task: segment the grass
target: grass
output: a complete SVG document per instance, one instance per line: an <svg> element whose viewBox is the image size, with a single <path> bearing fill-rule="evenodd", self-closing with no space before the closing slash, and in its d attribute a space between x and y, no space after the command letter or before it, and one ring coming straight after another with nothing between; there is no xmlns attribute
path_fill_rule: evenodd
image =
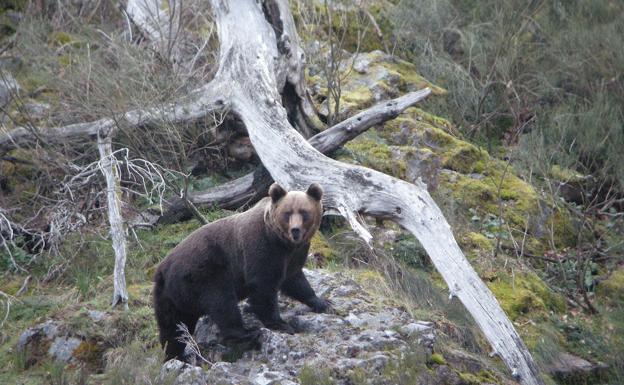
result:
<svg viewBox="0 0 624 385"><path fill-rule="evenodd" d="M301 385L333 385L337 383L335 379L332 378L331 373L328 369L315 367L304 366L301 370L298 377Z"/></svg>

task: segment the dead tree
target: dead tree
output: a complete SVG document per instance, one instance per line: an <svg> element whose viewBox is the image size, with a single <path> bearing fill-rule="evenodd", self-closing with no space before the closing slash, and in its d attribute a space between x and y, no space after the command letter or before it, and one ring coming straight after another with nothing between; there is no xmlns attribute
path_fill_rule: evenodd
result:
<svg viewBox="0 0 624 385"><path fill-rule="evenodd" d="M343 143L367 128L377 119L377 123L393 117L428 93L405 95L412 102L400 104L400 98L377 106L366 112L368 121L358 115L306 141L317 120L306 92L303 76L305 58L299 42L293 19L286 0L266 0L261 2L249 0L211 0L220 42L220 57L219 68L213 80L169 108L127 112L123 117L125 125L145 125L164 119L172 124L193 121L212 113L232 113L245 125L252 143L268 174L263 177L248 175L219 188L194 195L193 201L228 200L233 205L240 204L263 188L263 182L254 184L254 180L275 180L288 189L303 189L313 182L321 182L325 190L324 204L330 212L344 216L358 235L370 244L372 237L363 221L362 216L393 220L416 236L428 253L433 263L448 285L451 298L457 296L471 314L492 346L494 353L500 356L516 378L526 385L543 384L538 369L526 347L493 295L468 262L457 244L449 225L423 183L412 184L364 167L341 163L323 155L323 151ZM102 119L95 122L37 131L20 128L0 136L0 150L12 148L16 143L28 141L44 141L48 144L63 138L84 135L97 135L101 130L114 132L117 121Z"/></svg>
<svg viewBox="0 0 624 385"><path fill-rule="evenodd" d="M120 305L126 310L128 307L128 295L126 287L125 272L125 267L127 251L126 247L124 223L121 213L120 194L119 177L115 158L112 151L111 137L98 135L97 144L100 155L100 169L105 177L107 189L107 204L111 238L115 257L114 272L113 276L114 280L114 286L112 303L112 307Z"/></svg>

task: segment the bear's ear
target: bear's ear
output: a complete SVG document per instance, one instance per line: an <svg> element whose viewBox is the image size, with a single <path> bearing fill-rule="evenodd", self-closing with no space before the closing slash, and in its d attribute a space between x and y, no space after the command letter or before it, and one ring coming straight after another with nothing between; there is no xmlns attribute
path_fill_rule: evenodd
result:
<svg viewBox="0 0 624 385"><path fill-rule="evenodd" d="M273 183L270 187L269 191L269 195L271 198L273 203L277 203L276 202L287 194L286 190L285 190L277 183Z"/></svg>
<svg viewBox="0 0 624 385"><path fill-rule="evenodd" d="M321 200L323 195L323 191L322 187L318 184L314 183L309 186L309 187L306 193L310 196L317 201Z"/></svg>

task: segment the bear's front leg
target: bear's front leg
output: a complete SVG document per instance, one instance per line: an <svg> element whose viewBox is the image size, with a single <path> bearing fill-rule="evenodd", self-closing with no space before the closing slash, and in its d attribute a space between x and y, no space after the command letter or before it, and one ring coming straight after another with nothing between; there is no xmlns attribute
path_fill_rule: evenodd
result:
<svg viewBox="0 0 624 385"><path fill-rule="evenodd" d="M278 288L269 283L257 283L249 286L253 287L248 299L249 305L249 310L255 314L265 327L274 330L282 331L290 334L294 334L295 330L281 318L278 305Z"/></svg>
<svg viewBox="0 0 624 385"><path fill-rule="evenodd" d="M288 296L307 305L315 312L320 313L326 312L331 308L331 303L329 300L321 298L317 296L303 273L300 269L299 271L287 278L281 286L281 291Z"/></svg>

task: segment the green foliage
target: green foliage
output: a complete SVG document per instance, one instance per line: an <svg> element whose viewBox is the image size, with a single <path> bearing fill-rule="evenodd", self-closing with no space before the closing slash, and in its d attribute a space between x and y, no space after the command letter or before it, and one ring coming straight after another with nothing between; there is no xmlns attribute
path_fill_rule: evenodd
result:
<svg viewBox="0 0 624 385"><path fill-rule="evenodd" d="M608 186L613 185L617 188L624 189L624 170L621 165L624 164L624 154L621 150L624 146L624 118L622 106L617 104L606 92L602 91L594 96L595 100L571 100L565 104L544 114L542 119L538 121L536 129L521 139L523 151L522 156L526 161L527 165L544 175L548 175L546 168L553 164L576 171L582 175L593 175L599 183L604 183ZM598 193L597 184L588 191ZM567 178L562 180L561 175L558 180L569 182Z"/></svg>
<svg viewBox="0 0 624 385"><path fill-rule="evenodd" d="M298 377L301 385L331 385L336 384L336 380L331 377L331 373L328 369L315 367L304 366L301 370Z"/></svg>
<svg viewBox="0 0 624 385"><path fill-rule="evenodd" d="M499 272L497 279L489 283L488 285L509 317L514 320L522 316L535 320L543 318L547 315L547 311L552 311L560 313L565 311L565 303L562 297L552 292L535 273L522 273L518 272L510 276Z"/></svg>
<svg viewBox="0 0 624 385"><path fill-rule="evenodd" d="M0 271L6 271L19 272L21 267L27 265L31 261L32 257L22 248L18 246L23 243L22 237L17 237L10 242L7 242L6 246L0 246Z"/></svg>
<svg viewBox="0 0 624 385"><path fill-rule="evenodd" d="M408 266L423 269L430 266L429 260L426 252L418 240L411 234L402 231L396 238L389 251L390 255L396 260L404 263Z"/></svg>
<svg viewBox="0 0 624 385"><path fill-rule="evenodd" d="M415 62L421 74L450 91L446 100L437 99L428 104L436 112L460 124L466 133L487 143L490 147L505 142L515 142L521 132L532 132L523 142L525 161L538 160L544 167L543 157L551 158L547 165L554 162L608 182L623 190L622 168L617 166L624 162L621 149L624 145L623 115L624 91L618 69L624 67L623 43L620 37L624 31L619 15L624 11L624 3L610 0L583 0L560 2L506 0L502 1L442 0L403 0L387 10L400 55Z"/></svg>
<svg viewBox="0 0 624 385"><path fill-rule="evenodd" d="M399 357L395 360L391 360L388 365L384 368L384 374L389 383L400 385L407 385L421 383L421 375L428 370L425 363L430 362L430 356L428 359L428 353L424 347L414 344Z"/></svg>
<svg viewBox="0 0 624 385"><path fill-rule="evenodd" d="M45 363L44 368L48 375L48 380L50 385L70 385L70 380L69 375L65 368L65 364L54 360L50 360Z"/></svg>
<svg viewBox="0 0 624 385"><path fill-rule="evenodd" d="M160 348L147 349L138 342L134 342L129 345L119 349L113 354L108 355L109 359L105 373L99 377L102 384L107 385L131 385L136 384L139 380L146 383L157 385L170 385L174 383L177 374L175 371L162 376L160 376L164 354Z"/></svg>
<svg viewBox="0 0 624 385"><path fill-rule="evenodd" d="M499 237L504 240L509 240L509 235L508 231L504 227L505 222L503 218L500 218L495 215L491 213L486 213L484 217L479 216L478 212L475 208L470 208L469 211L472 215L470 219L473 225L477 226L482 233L482 234L491 239Z"/></svg>
<svg viewBox="0 0 624 385"><path fill-rule="evenodd" d="M429 362L433 364L440 365L444 365L446 364L446 360L444 358L442 354L438 353L433 353L429 358Z"/></svg>

